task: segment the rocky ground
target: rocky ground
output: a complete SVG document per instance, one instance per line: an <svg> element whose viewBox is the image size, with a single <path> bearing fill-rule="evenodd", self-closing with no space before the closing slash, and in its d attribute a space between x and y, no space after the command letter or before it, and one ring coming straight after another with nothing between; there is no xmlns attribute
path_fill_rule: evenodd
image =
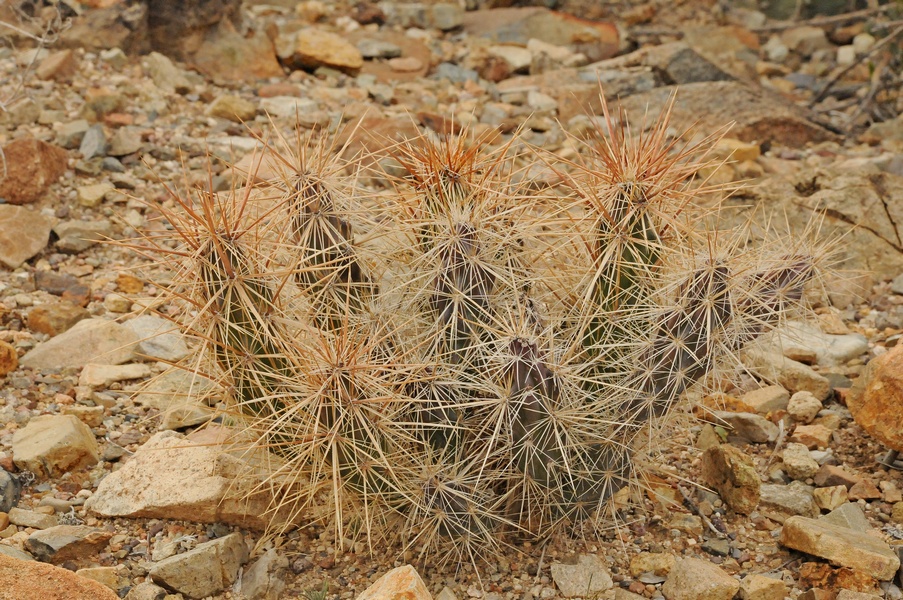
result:
<svg viewBox="0 0 903 600"><path fill-rule="evenodd" d="M0 598L320 598L354 598L395 566L389 586L409 587L417 598L723 598L903 598L897 577L903 528L902 474L875 462L888 446L903 449L903 351L895 348L903 330L903 127L901 87L901 15L889 5L850 13L797 14L775 1L760 13L752 3L564 2L560 8L601 21L583 21L542 8L496 9L447 3L221 2L216 14L173 15L154 2L125 4L112 0L42 9L33 21L0 8L10 46L0 48L0 139L4 160L0 196L0 372ZM796 228L822 215L821 236L839 240L840 278L830 283L814 323L790 325L743 355L749 372L721 397L700 399L693 424L677 434L646 494L620 507L617 526L599 534L571 531L542 544L519 539L487 565L428 565L414 554L368 548L359 540L335 540L330 527L306 525L259 545L266 492L237 502L255 483L241 478L242 456L218 451L225 430L203 426L215 412L218 394L168 366L191 355L194 348L157 315L175 312L147 275L163 276L129 248L99 240L131 240L158 227L159 208L174 205L169 190L209 181L219 191L242 182L260 135L272 128L337 131L342 123L363 122L345 150L349 157L421 131L499 131L498 144L520 126L524 141L568 159L580 150L565 133L580 135L593 126L600 87L636 116L659 109L678 86L673 131L694 125L699 136L735 122L716 151L726 164L698 175L725 184L745 179L750 185L728 201L740 220L755 208L775 211ZM539 164L524 175L534 188L555 188L557 174ZM39 33L58 15L46 43L37 45L22 31ZM364 183L378 189L387 182L367 174Z"/></svg>

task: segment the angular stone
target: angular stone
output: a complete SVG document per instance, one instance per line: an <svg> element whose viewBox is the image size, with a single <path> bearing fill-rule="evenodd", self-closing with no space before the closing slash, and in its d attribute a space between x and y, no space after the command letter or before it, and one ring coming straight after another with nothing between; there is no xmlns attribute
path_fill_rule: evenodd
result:
<svg viewBox="0 0 903 600"><path fill-rule="evenodd" d="M193 86L188 79L182 70L177 67L168 57L157 52L152 52L143 58L143 65L148 74L156 86L165 92L172 93L186 94L190 92Z"/></svg>
<svg viewBox="0 0 903 600"><path fill-rule="evenodd" d="M848 490L862 478L859 475L851 472L841 466L824 464L820 467L814 479L815 484L820 487L843 485Z"/></svg>
<svg viewBox="0 0 903 600"><path fill-rule="evenodd" d="M813 498L817 505L823 510L833 510L847 502L848 498L847 488L841 484L836 486L824 487L816 488L813 493Z"/></svg>
<svg viewBox="0 0 903 600"><path fill-rule="evenodd" d="M149 581L145 581L133 587L126 596L125 600L159 600L164 599L168 594L167 590Z"/></svg>
<svg viewBox="0 0 903 600"><path fill-rule="evenodd" d="M829 448L832 438L832 431L825 426L816 424L817 425L797 425L789 439L791 441L803 444L811 450Z"/></svg>
<svg viewBox="0 0 903 600"><path fill-rule="evenodd" d="M863 478L849 489L848 494L850 499L855 501L860 499L869 500L873 500L880 499L882 496L881 491L870 481Z"/></svg>
<svg viewBox="0 0 903 600"><path fill-rule="evenodd" d="M880 580L891 580L900 567L900 560L895 552L881 539L866 532L857 531L819 520L798 516L787 518L784 523L779 541L787 547L825 559L833 564L846 567L860 571Z"/></svg>
<svg viewBox="0 0 903 600"><path fill-rule="evenodd" d="M106 194L114 190L114 186L108 182L88 185L77 187L77 198L80 205L88 207L96 207L100 205Z"/></svg>
<svg viewBox="0 0 903 600"><path fill-rule="evenodd" d="M242 596L251 600L277 600L282 597L286 587L285 574L289 566L288 558L278 553L276 549L270 548L257 560L242 573L240 592Z"/></svg>
<svg viewBox="0 0 903 600"><path fill-rule="evenodd" d="M284 72L278 61L273 42L265 31L251 27L244 36L229 23L219 27L215 35L207 37L199 49L193 56L191 62L203 74L217 82L237 82L246 83L250 79L284 78Z"/></svg>
<svg viewBox="0 0 903 600"><path fill-rule="evenodd" d="M432 597L425 584L415 569L410 564L390 570L358 596L356 600L382 600L391 598L401 600L431 600Z"/></svg>
<svg viewBox="0 0 903 600"><path fill-rule="evenodd" d="M595 555L584 554L577 556L574 564L560 563L553 563L550 568L553 580L564 597L582 597L607 591L612 588L614 584L608 571L601 559Z"/></svg>
<svg viewBox="0 0 903 600"><path fill-rule="evenodd" d="M106 567L90 567L78 569L75 574L98 582L114 591L118 591L122 587L121 583L123 579L120 574L124 571L119 567L115 567L110 566Z"/></svg>
<svg viewBox="0 0 903 600"><path fill-rule="evenodd" d="M111 238L113 232L111 223L107 221L87 221L73 220L59 223L53 229L59 238L55 247L64 252L80 252L104 240Z"/></svg>
<svg viewBox="0 0 903 600"><path fill-rule="evenodd" d="M57 477L68 471L94 465L99 459L99 449L91 429L73 415L43 415L32 418L25 427L16 431L13 436L12 447L15 464L22 469L29 470L41 477Z"/></svg>
<svg viewBox="0 0 903 600"><path fill-rule="evenodd" d="M801 321L790 321L763 339L762 343L769 344L781 350L788 357L801 352L814 352L816 364L824 366L832 366L843 365L852 359L857 358L868 351L868 341L862 334L852 333L841 335L832 335L824 333L819 327Z"/></svg>
<svg viewBox="0 0 903 600"><path fill-rule="evenodd" d="M813 488L796 481L788 485L770 484L762 484L760 494L760 509L775 511L780 515L802 515L808 517L815 517L821 514L813 499Z"/></svg>
<svg viewBox="0 0 903 600"><path fill-rule="evenodd" d="M743 514L750 514L758 506L761 483L751 458L734 446L723 444L708 449L703 455L701 468L703 481L717 491L726 505L736 512Z"/></svg>
<svg viewBox="0 0 903 600"><path fill-rule="evenodd" d="M284 41L285 49L280 49L279 56L287 64L293 68L314 70L319 67L327 67L354 74L363 66L364 62L360 51L353 45L337 34L314 28L307 28L298 32L295 36Z"/></svg>
<svg viewBox="0 0 903 600"><path fill-rule="evenodd" d="M776 385L770 385L748 392L740 397L740 400L747 404L760 414L764 414L773 411L786 409L789 401L790 395L783 387Z"/></svg>
<svg viewBox="0 0 903 600"><path fill-rule="evenodd" d="M177 326L168 320L150 315L142 315L126 322L125 327L135 333L140 339L137 348L138 354L150 358L175 363L188 356L189 350Z"/></svg>
<svg viewBox="0 0 903 600"><path fill-rule="evenodd" d="M145 378L151 376L151 370L148 365L141 363L135 363L120 365L109 365L92 363L87 365L83 368L79 378L79 385L94 387L107 387L114 382Z"/></svg>
<svg viewBox="0 0 903 600"><path fill-rule="evenodd" d="M799 391L809 391L818 399L822 401L827 398L831 390L830 382L823 376L814 371L811 367L784 357L777 353L765 350L758 347L749 347L741 354L745 364L757 375L767 380L776 382L793 394Z"/></svg>
<svg viewBox="0 0 903 600"><path fill-rule="evenodd" d="M15 526L38 529L40 530L54 527L59 524L55 516L14 507L8 511L9 523Z"/></svg>
<svg viewBox="0 0 903 600"><path fill-rule="evenodd" d="M276 96L261 100L261 109L269 115L274 117L289 118L301 117L306 114L317 110L318 106L316 102L308 98L302 98L291 96ZM266 158L257 157L257 161L266 160Z"/></svg>
<svg viewBox="0 0 903 600"><path fill-rule="evenodd" d="M186 369L174 367L149 382L135 398L136 403L155 408L163 414L162 429L180 429L209 421L213 416L213 412L209 407L218 399L211 394L217 389L214 382L199 374L194 373Z"/></svg>
<svg viewBox="0 0 903 600"><path fill-rule="evenodd" d="M877 357L870 361L865 373L858 379L847 398L847 405L855 420L869 435L888 447L903 452L903 410L899 410L903 402L903 345L898 345L888 352Z"/></svg>
<svg viewBox="0 0 903 600"><path fill-rule="evenodd" d="M726 81L734 78L705 58L684 42L672 42L663 44L645 47L631 53L588 65L581 70L585 72L622 72L640 69L649 69L660 74L670 83L681 85L692 83L711 81ZM606 95L611 96L606 88Z"/></svg>
<svg viewBox="0 0 903 600"><path fill-rule="evenodd" d="M0 553L0 579L3 583L3 587L0 591L0 597L11 600L20 600L32 598L43 600L118 600L117 594L99 583L80 576L66 569L35 561L20 560Z"/></svg>
<svg viewBox="0 0 903 600"><path fill-rule="evenodd" d="M819 465L811 456L808 449L805 445L797 443L788 443L785 447L782 453L782 458L785 471L790 478L796 480L804 480L815 476L819 469Z"/></svg>
<svg viewBox="0 0 903 600"><path fill-rule="evenodd" d="M667 600L731 600L740 588L740 582L729 575L717 566L707 561L694 558L682 558L676 562L661 590Z"/></svg>
<svg viewBox="0 0 903 600"><path fill-rule="evenodd" d="M866 532L873 531L861 508L857 505L850 502L846 502L830 512L829 514L818 517L818 520L861 532Z"/></svg>
<svg viewBox="0 0 903 600"><path fill-rule="evenodd" d="M60 82L69 82L78 70L78 62L74 52L70 49L64 49L50 54L40 62L34 73L41 79L47 80L51 79Z"/></svg>
<svg viewBox="0 0 903 600"><path fill-rule="evenodd" d="M784 600L787 590L785 584L781 579L755 574L748 574L740 582L739 596L741 600Z"/></svg>
<svg viewBox="0 0 903 600"><path fill-rule="evenodd" d="M139 152L143 146L142 137L140 129L136 127L125 126L117 129L111 138L109 148L107 154L112 157L122 157Z"/></svg>
<svg viewBox="0 0 903 600"><path fill-rule="evenodd" d="M661 552L643 552L631 558L629 568L631 576L635 578L644 573L651 573L657 576L666 576L674 566L676 559L673 554Z"/></svg>
<svg viewBox="0 0 903 600"><path fill-rule="evenodd" d="M241 534L237 532L199 545L191 551L165 559L153 565L149 571L149 576L155 583L193 599L199 599L218 594L234 582L238 575L239 568L248 560L248 549Z"/></svg>
<svg viewBox="0 0 903 600"><path fill-rule="evenodd" d="M8 513L10 509L16 506L21 498L22 484L18 477L14 476L4 469L0 467L0 512Z"/></svg>
<svg viewBox="0 0 903 600"><path fill-rule="evenodd" d="M248 475L248 466L239 459L226 452L218 439L205 439L203 435L213 436L217 431L209 430L206 434L199 433L187 438L170 430L157 433L138 449L128 462L102 480L95 493L84 504L89 511L102 516L162 518L207 523L221 522L259 529L265 528L272 513L273 498L265 490L254 490L258 482Z"/></svg>
<svg viewBox="0 0 903 600"><path fill-rule="evenodd" d="M66 300L61 302L44 304L33 307L27 314L27 326L31 331L46 334L52 337L64 332L80 321L91 316L87 310Z"/></svg>
<svg viewBox="0 0 903 600"><path fill-rule="evenodd" d="M4 161L5 176L0 181L0 198L4 198L8 204L19 205L34 202L44 195L52 184L58 180L66 170L68 165L68 154L63 148L32 138L19 138L8 143L1 149Z"/></svg>
<svg viewBox="0 0 903 600"><path fill-rule="evenodd" d="M37 211L30 210L21 206L0 205L0 261L11 269L15 269L42 250L47 245L53 220Z"/></svg>
<svg viewBox="0 0 903 600"><path fill-rule="evenodd" d="M118 323L103 319L85 319L77 323L69 330L37 346L22 357L20 364L33 369L59 369L69 367L79 368L90 362L109 364L121 364L133 360L135 356L135 346L139 340L134 333Z"/></svg>
<svg viewBox="0 0 903 600"><path fill-rule="evenodd" d="M0 376L5 376L16 369L18 366L18 357L16 349L14 346L6 342L0 341Z"/></svg>
<svg viewBox="0 0 903 600"><path fill-rule="evenodd" d="M54 564L60 564L66 561L79 561L94 556L105 548L113 533L82 525L58 525L32 533L25 542L26 548L36 559Z"/></svg>

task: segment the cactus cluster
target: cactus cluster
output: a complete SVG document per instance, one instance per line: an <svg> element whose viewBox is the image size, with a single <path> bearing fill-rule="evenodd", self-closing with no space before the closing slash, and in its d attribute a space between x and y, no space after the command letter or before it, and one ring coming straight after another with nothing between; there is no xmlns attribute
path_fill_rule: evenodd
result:
<svg viewBox="0 0 903 600"><path fill-rule="evenodd" d="M163 210L170 240L149 238L152 253L169 258L174 270L173 297L190 304L179 325L198 340L201 353L227 389L232 417L272 456L270 482L279 487L278 510L292 508L286 521L319 519L336 527L337 540L359 536L371 542L395 537L419 552L472 561L512 534L548 535L559 524L601 518L612 495L640 480L638 448L663 444L663 424L686 390L729 361L743 345L801 303L804 289L817 273L820 252L801 243L749 245L749 231L718 232L697 200L707 187L697 174L718 136L690 144L669 136L667 112L635 134L623 114L610 115L607 110L597 133L578 144L580 160L566 164L537 150L515 150L516 140L499 146L486 137L425 135L390 149L406 173L389 192L364 194L325 138L278 139L266 148L277 177L221 195L201 189ZM544 197L531 189L518 169L526 154L560 175L562 186Z"/></svg>

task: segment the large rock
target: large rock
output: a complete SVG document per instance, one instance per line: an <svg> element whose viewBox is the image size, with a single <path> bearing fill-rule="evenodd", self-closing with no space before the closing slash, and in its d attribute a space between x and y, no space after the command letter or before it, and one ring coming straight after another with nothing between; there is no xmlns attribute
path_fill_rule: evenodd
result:
<svg viewBox="0 0 903 600"><path fill-rule="evenodd" d="M357 600L432 600L432 597L425 584L415 569L408 564L391 570L381 577L357 597Z"/></svg>
<svg viewBox="0 0 903 600"><path fill-rule="evenodd" d="M833 564L858 570L880 580L891 580L900 567L900 560L895 552L880 538L866 531L858 531L824 521L798 516L794 516L785 521L781 533L780 542L790 548L826 559Z"/></svg>
<svg viewBox="0 0 903 600"><path fill-rule="evenodd" d="M77 323L69 330L37 346L22 357L20 362L23 366L34 369L59 369L69 367L79 368L91 362L110 364L122 364L135 358L135 345L140 340L134 332L115 322L103 319L85 319Z"/></svg>
<svg viewBox="0 0 903 600"><path fill-rule="evenodd" d="M21 206L0 205L0 261L8 267L14 269L20 266L27 260L39 253L48 244L50 232L54 222L51 218L37 211L30 210Z"/></svg>
<svg viewBox="0 0 903 600"><path fill-rule="evenodd" d="M173 519L207 523L222 522L260 529L265 527L271 514L273 498L265 491L254 489L261 481L249 476L251 469L245 462L228 453L226 448L215 439L209 440L196 436L187 438L173 431L164 431L156 434L140 447L126 464L103 479L94 494L86 503L86 508L95 514L111 517L139 517Z"/></svg>
<svg viewBox="0 0 903 600"><path fill-rule="evenodd" d="M671 125L675 130L683 131L691 127L701 132L711 133L733 122L731 136L742 141L764 143L771 141L793 147L804 147L807 143L837 139L834 134L809 120L805 112L776 94L735 81L691 82L679 87L667 86L636 94L620 100L620 104L631 115L655 114L667 106L676 92L676 99L671 116Z"/></svg>
<svg viewBox="0 0 903 600"><path fill-rule="evenodd" d="M865 373L857 381L847 398L847 404L856 422L871 436L894 450L903 451L903 346L897 346L888 352L873 359L869 364Z"/></svg>
<svg viewBox="0 0 903 600"><path fill-rule="evenodd" d="M68 471L96 464L99 459L98 445L90 428L73 415L42 415L31 419L25 427L16 431L13 436L12 447L15 464L22 469L29 470L40 476L49 477L57 477Z"/></svg>
<svg viewBox="0 0 903 600"><path fill-rule="evenodd" d="M827 398L831 391L831 385L828 379L803 363L787 358L775 351L764 350L759 347L748 347L741 354L744 364L757 375L765 380L779 384L792 393L803 391L811 392L817 399L822 401Z"/></svg>
<svg viewBox="0 0 903 600"><path fill-rule="evenodd" d="M471 35L483 37L502 43L526 44L531 38L559 46L568 46L575 50L584 54L590 61L599 61L616 55L619 48L619 36L617 28L613 23L586 20L570 15L547 10L543 8L531 7L527 8L505 8L468 12L463 17L463 29Z"/></svg>
<svg viewBox="0 0 903 600"><path fill-rule="evenodd" d="M61 45L73 48L84 48L88 50L100 50L118 48L127 53L140 53L148 51L149 45L147 30L147 21L148 11L147 4L143 2L132 3L116 2L109 6L84 11L72 19L71 26L63 31L60 37Z"/></svg>
<svg viewBox="0 0 903 600"><path fill-rule="evenodd" d="M762 484L760 490L760 512L768 512L774 519L779 520L785 516L801 515L808 517L815 517L820 514L820 510L814 500L813 494L814 489L810 486L795 481L788 485L774 484Z"/></svg>
<svg viewBox="0 0 903 600"><path fill-rule="evenodd" d="M220 26L227 24L236 26L242 23L241 0L187 0L180 2L172 2L168 0L147 0L147 28L149 40L152 48L178 60L187 61L201 46L207 37L215 34Z"/></svg>
<svg viewBox="0 0 903 600"><path fill-rule="evenodd" d="M82 525L59 525L33 532L24 544L32 555L39 560L56 564L60 564L66 561L79 561L92 557L105 548L113 533Z"/></svg>
<svg viewBox="0 0 903 600"><path fill-rule="evenodd" d="M862 334L854 333L839 335L832 335L824 333L818 327L804 322L790 321L775 331L757 340L757 344L766 345L779 350L785 356L792 358L809 353L814 354L816 364L823 366L835 366L842 365L851 359L858 358L868 350L868 341Z"/></svg>
<svg viewBox="0 0 903 600"><path fill-rule="evenodd" d="M29 599L52 600L118 600L118 596L111 590L98 582L77 575L70 570L35 561L20 560L0 553L0 600L20 600Z"/></svg>
<svg viewBox="0 0 903 600"><path fill-rule="evenodd" d="M694 558L683 558L676 562L662 588L662 593L667 600L731 600L740 588L740 582L729 575L711 562Z"/></svg>
<svg viewBox="0 0 903 600"><path fill-rule="evenodd" d="M319 67L328 67L350 73L356 73L363 65L363 58L359 50L351 43L345 40L342 36L316 28L306 28L280 41L278 52L279 56L285 64L292 68L313 70Z"/></svg>
<svg viewBox="0 0 903 600"><path fill-rule="evenodd" d="M224 83L237 82L244 82L250 79L265 79L285 76L278 61L274 45L269 36L262 31L250 27L243 36L231 23L227 22L220 25L215 34L208 37L189 61L201 72L215 81Z"/></svg>
<svg viewBox="0 0 903 600"><path fill-rule="evenodd" d="M607 591L614 586L613 581L606 567L600 558L595 555L578 555L574 563L553 563L550 568L553 580L564 597L583 597Z"/></svg>
<svg viewBox="0 0 903 600"><path fill-rule="evenodd" d="M63 148L32 138L20 138L6 144L2 149L4 171L0 171L1 176L5 171L5 177L0 177L0 198L4 198L8 204L20 205L33 202L45 194L51 185L61 177L67 168L68 154Z"/></svg>
<svg viewBox="0 0 903 600"><path fill-rule="evenodd" d="M709 448L702 456L702 473L703 481L715 489L728 507L737 512L744 514L750 514L757 507L759 500L761 483L751 458L734 446L724 444Z"/></svg>
<svg viewBox="0 0 903 600"><path fill-rule="evenodd" d="M240 568L248 559L248 550L241 533L233 533L224 537L201 544L191 551L164 559L151 567L148 574L155 583L193 599L200 599L217 594L227 588L236 580Z"/></svg>

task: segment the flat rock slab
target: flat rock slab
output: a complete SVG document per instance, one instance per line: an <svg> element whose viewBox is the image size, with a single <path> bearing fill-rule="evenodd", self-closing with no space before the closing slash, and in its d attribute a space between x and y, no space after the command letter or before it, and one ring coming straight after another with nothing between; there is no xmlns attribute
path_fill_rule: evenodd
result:
<svg viewBox="0 0 903 600"><path fill-rule="evenodd" d="M248 549L240 533L232 533L227 536L201 544L191 551L165 559L152 566L149 572L151 579L158 584L192 599L200 599L217 594L233 583L237 577L239 569L248 559Z"/></svg>
<svg viewBox="0 0 903 600"><path fill-rule="evenodd" d="M118 600L118 596L111 590L98 582L77 575L66 569L35 561L20 560L0 553L0 600L21 600L30 598L44 600Z"/></svg>
<svg viewBox="0 0 903 600"><path fill-rule="evenodd" d="M760 339L759 343L767 344L779 349L784 355L792 358L796 354L807 352L814 352L817 364L824 366L833 366L842 365L851 359L859 357L868 350L868 341L862 334L854 333L839 335L833 335L824 333L817 327L807 323L796 321L790 321L777 330Z"/></svg>
<svg viewBox="0 0 903 600"><path fill-rule="evenodd" d="M51 218L37 211L19 206L7 205L0 205L0 261L8 267L14 269L18 267L41 251L48 244L50 232L54 222Z"/></svg>
<svg viewBox="0 0 903 600"><path fill-rule="evenodd" d="M682 131L692 127L696 130L710 133L723 128L726 123L735 123L730 132L732 137L748 142L764 143L774 141L790 147L803 147L808 143L838 139L836 135L809 120L804 112L774 93L733 81L692 82L677 87L671 85L632 95L618 102L630 115L656 114L668 105L671 97L676 93L677 100L672 113L671 125L675 130Z"/></svg>
<svg viewBox="0 0 903 600"><path fill-rule="evenodd" d="M601 559L595 555L579 555L575 564L555 563L551 565L552 579L564 597L582 597L603 592L610 589L615 585L607 569Z"/></svg>
<svg viewBox="0 0 903 600"><path fill-rule="evenodd" d="M34 369L60 369L69 367L80 368L91 362L106 364L121 364L133 360L135 356L135 348L139 338L134 332L115 322L103 319L85 319L77 323L70 329L37 346L22 357L20 365Z"/></svg>
<svg viewBox="0 0 903 600"><path fill-rule="evenodd" d="M88 510L98 515L110 517L146 517L207 523L222 522L260 529L266 526L272 497L262 492L254 493L253 488L257 482L248 477L248 466L238 458L227 453L227 449L215 443L199 443L172 431L162 431L150 438L123 467L105 477L85 506Z"/></svg>
<svg viewBox="0 0 903 600"><path fill-rule="evenodd" d="M126 322L124 326L135 333L140 339L137 348L138 354L149 358L175 363L189 355L189 350L177 326L163 318L147 315L143 315Z"/></svg>
<svg viewBox="0 0 903 600"><path fill-rule="evenodd" d="M731 600L740 588L740 582L712 563L707 561L693 558L684 558L676 562L662 588L662 593L667 600Z"/></svg>
<svg viewBox="0 0 903 600"><path fill-rule="evenodd" d="M31 554L40 561L56 564L71 560L76 561L88 558L98 553L105 548L113 533L82 525L59 525L32 533L25 542L25 546Z"/></svg>
<svg viewBox="0 0 903 600"><path fill-rule="evenodd" d="M357 597L357 600L384 600L388 599L411 600L431 600L432 596L422 579L414 568L408 564L391 570L381 577Z"/></svg>
<svg viewBox="0 0 903 600"><path fill-rule="evenodd" d="M797 516L785 520L779 541L786 546L827 560L833 564L863 572L879 580L886 581L892 579L900 567L900 559L887 543L877 537L866 532L853 530L843 526L821 520Z"/></svg>
<svg viewBox="0 0 903 600"><path fill-rule="evenodd" d="M79 378L79 385L93 387L106 387L115 382L137 379L142 379L150 376L152 372L149 365L141 363L134 363L122 365L112 365L91 363L87 365L83 368Z"/></svg>

